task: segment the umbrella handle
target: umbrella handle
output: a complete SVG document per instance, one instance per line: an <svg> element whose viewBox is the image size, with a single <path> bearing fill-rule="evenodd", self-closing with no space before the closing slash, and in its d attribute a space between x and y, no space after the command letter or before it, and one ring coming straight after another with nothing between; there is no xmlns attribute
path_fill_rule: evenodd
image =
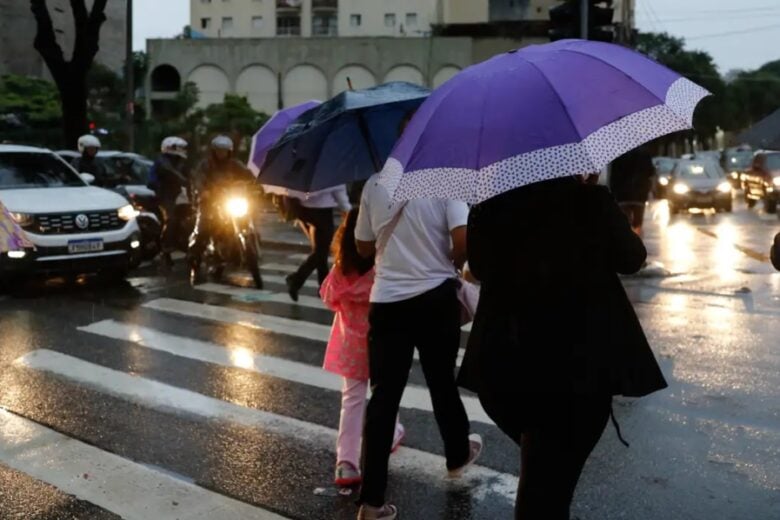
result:
<svg viewBox="0 0 780 520"><path fill-rule="evenodd" d="M352 81L350 77L347 77L346 80L347 82L348 88L350 91L354 91L354 89Z"/></svg>

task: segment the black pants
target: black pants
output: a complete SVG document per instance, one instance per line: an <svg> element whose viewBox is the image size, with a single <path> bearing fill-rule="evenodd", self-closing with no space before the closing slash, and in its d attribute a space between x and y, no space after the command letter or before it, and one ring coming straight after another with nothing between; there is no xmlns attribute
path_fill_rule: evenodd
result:
<svg viewBox="0 0 780 520"><path fill-rule="evenodd" d="M431 396L435 416L444 444L448 470L458 468L466 462L469 456L469 422L455 382L455 370L460 341L460 305L457 299L455 281L447 281L442 285L415 298L395 303L372 304L370 313L369 360L372 394L367 408L363 442L363 483L360 501L372 506L383 506L387 480L388 464L398 409L413 361L414 347L419 350L421 364Z"/></svg>
<svg viewBox="0 0 780 520"><path fill-rule="evenodd" d="M312 272L316 269L320 286L327 276L329 269L328 261L329 253L335 230L334 225L332 208L312 208L300 207L298 217L311 244L312 252L295 273L290 278L295 289L300 289Z"/></svg>
<svg viewBox="0 0 780 520"><path fill-rule="evenodd" d="M609 419L611 407L611 395L564 397L543 413L546 418L539 426L521 426L518 415L511 413L512 405L508 397L480 393L480 400L499 428L521 446L521 473L519 482L515 514L515 520L570 520L570 507L576 486L585 463L601 436Z"/></svg>
<svg viewBox="0 0 780 520"><path fill-rule="evenodd" d="M202 203L198 206L195 226L190 238L188 253L188 261L192 267L199 267L204 253L216 231L218 223L217 216L213 213L217 210L211 209L207 203Z"/></svg>
<svg viewBox="0 0 780 520"><path fill-rule="evenodd" d="M161 237L161 245L163 253L171 253L175 251L177 247L177 241L176 232L181 226L179 220L179 216L176 211L176 197L172 199L165 199L161 201L161 206L163 213L163 229Z"/></svg>

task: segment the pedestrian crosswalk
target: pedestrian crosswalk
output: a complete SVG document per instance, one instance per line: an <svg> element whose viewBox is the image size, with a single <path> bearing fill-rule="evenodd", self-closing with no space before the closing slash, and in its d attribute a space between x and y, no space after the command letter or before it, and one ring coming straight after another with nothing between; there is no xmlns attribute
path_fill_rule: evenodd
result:
<svg viewBox="0 0 780 520"><path fill-rule="evenodd" d="M38 346L14 358L13 369L39 377L50 378L69 388L85 388L91 392L166 417L185 417L212 425L235 425L252 435L273 435L273 445L309 446L320 480L291 480L284 473L284 456L248 479L249 485L266 486L276 478L299 501L314 501L302 509L298 503L267 499L263 493L224 491L218 482L202 487L198 482L212 478L197 473L183 478L167 474L164 461L154 462L158 467L138 463L127 453L114 453L111 445L83 442L65 425L51 424L52 428L25 419L19 406L0 413L0 431L17 430L26 434L26 450L15 450L0 444L0 462L124 518L232 519L237 518L354 518L354 508L337 501L324 505L311 493L315 487L329 487L335 447L337 415L323 422L321 412L308 403L328 403L328 409L337 409L342 378L321 370L321 355L330 333L330 313L316 297L302 294L298 303L292 303L282 289L261 291L225 283L207 283L190 290L184 286L146 294L135 309L110 311L73 327L77 343L97 347L70 349L55 344ZM435 433L435 418L418 364L414 368L417 374L404 393L400 412L414 441L391 459L391 495L393 485L425 495L438 494L446 502L451 493L494 510L510 512L518 477L493 463L474 467L465 481L454 488L445 479L445 461L440 450L430 450L440 442ZM245 383L249 377L268 378L310 395L307 404L291 402L289 411L280 406L271 409L213 390L215 384ZM498 433L476 397L464 394L463 401L472 423L482 431ZM188 377L179 373L179 366L219 369L223 381L200 381L182 384ZM285 278L273 274L294 268L283 259L265 264L264 279L271 284L283 284ZM263 342L265 337L284 344L286 348L266 351L253 342ZM90 403L70 403L75 411ZM232 334L216 333L226 327ZM291 399L280 394L279 403ZM451 518L477 518L468 514ZM73 478L83 473L91 478ZM178 442L188 443L187 435Z"/></svg>

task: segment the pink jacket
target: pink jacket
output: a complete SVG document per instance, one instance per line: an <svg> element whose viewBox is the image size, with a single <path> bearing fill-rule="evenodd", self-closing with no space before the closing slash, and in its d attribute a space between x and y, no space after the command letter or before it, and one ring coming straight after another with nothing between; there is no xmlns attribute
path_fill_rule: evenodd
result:
<svg viewBox="0 0 780 520"><path fill-rule="evenodd" d="M367 381L369 377L367 341L368 329L369 298L374 279L374 269L363 275L343 275L335 265L321 286L320 295L325 304L336 313L325 355L323 368L347 378Z"/></svg>

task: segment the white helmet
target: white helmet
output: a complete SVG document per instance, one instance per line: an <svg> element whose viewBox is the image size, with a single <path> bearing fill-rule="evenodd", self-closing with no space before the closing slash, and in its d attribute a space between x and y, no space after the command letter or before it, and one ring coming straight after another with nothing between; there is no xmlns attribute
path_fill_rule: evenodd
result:
<svg viewBox="0 0 780 520"><path fill-rule="evenodd" d="M78 151L83 154L86 148L90 148L101 149L101 143L99 139L92 135L88 134L81 136L78 140Z"/></svg>
<svg viewBox="0 0 780 520"><path fill-rule="evenodd" d="M219 135L211 141L211 148L215 150L226 150L232 152L234 149L234 144L231 138L227 136L223 135Z"/></svg>
<svg viewBox="0 0 780 520"><path fill-rule="evenodd" d="M166 137L162 142L161 147L162 153L173 154L185 158L187 157L188 142L181 138L175 136Z"/></svg>

